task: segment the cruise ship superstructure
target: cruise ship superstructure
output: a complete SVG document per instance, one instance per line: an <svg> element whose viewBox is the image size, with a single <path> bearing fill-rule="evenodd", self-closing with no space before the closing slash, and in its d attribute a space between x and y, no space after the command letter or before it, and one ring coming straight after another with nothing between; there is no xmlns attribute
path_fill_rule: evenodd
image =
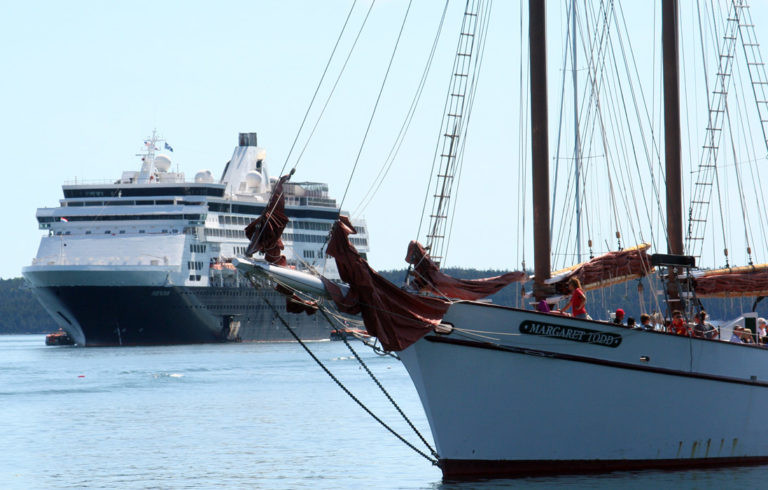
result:
<svg viewBox="0 0 768 490"><path fill-rule="evenodd" d="M61 206L37 209L39 228L47 232L31 265L23 268L24 277L54 320L81 346L173 344L244 340L249 341L276 341L293 339L264 299L284 310L285 302L269 283L253 285L236 272L231 259L244 254L249 242L244 233L245 226L262 213L276 178L269 175L264 149L257 146L256 133L240 133L239 143L218 182L209 170L198 172L192 182L185 181L184 174L171 171L171 159L159 149L173 150L154 134L145 141L140 171L125 171L119 180L106 184L76 183L64 185ZM330 226L340 213L325 184L312 182L286 183L286 211L290 220L283 236L288 264L299 269L315 268L328 277L337 277L334 260L325 260L324 246ZM318 316L289 315L285 317L303 340L328 339L330 327ZM369 247L365 222L357 221L356 247L366 253Z"/></svg>

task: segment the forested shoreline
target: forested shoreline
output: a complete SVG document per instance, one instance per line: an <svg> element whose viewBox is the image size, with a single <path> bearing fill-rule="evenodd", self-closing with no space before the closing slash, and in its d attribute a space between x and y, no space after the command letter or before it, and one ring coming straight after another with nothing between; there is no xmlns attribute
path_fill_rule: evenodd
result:
<svg viewBox="0 0 768 490"><path fill-rule="evenodd" d="M57 325L40 304L22 278L0 279L0 334L34 334L49 333L58 329ZM647 279L628 282L611 287L587 293L587 308L591 316L596 319L607 319L610 312L618 308L624 309L629 317L639 318L642 308L646 311L655 311L657 302L652 299ZM720 299L702 300L711 318L715 320L730 320L752 309L753 298ZM531 308L531 300L521 297L521 284L512 284L489 298L493 303L502 305ZM443 271L457 278L470 279L499 275L508 271L496 270L484 270L457 268L447 268ZM402 284L406 274L406 270L390 270L379 272L386 278L396 284ZM762 316L768 316L768 301L758 304L757 312ZM639 307L642 301L644 308Z"/></svg>
<svg viewBox="0 0 768 490"><path fill-rule="evenodd" d="M0 279L0 334L33 334L50 333L59 328L38 301L32 292L26 285L22 277L11 279Z"/></svg>

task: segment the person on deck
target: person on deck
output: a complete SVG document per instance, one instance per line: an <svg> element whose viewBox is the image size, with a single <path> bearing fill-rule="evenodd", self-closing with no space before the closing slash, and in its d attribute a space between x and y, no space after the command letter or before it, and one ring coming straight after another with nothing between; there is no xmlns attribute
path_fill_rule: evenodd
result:
<svg viewBox="0 0 768 490"><path fill-rule="evenodd" d="M633 317L628 317L626 326L629 328L638 328L636 321Z"/></svg>
<svg viewBox="0 0 768 490"><path fill-rule="evenodd" d="M704 318L706 318L706 312L703 317L700 311L693 318L693 336L700 339L709 339L711 334L710 329L704 323Z"/></svg>
<svg viewBox="0 0 768 490"><path fill-rule="evenodd" d="M613 321L614 324L620 325L624 326L624 319L625 313L623 309L620 308L615 311L615 315Z"/></svg>
<svg viewBox="0 0 768 490"><path fill-rule="evenodd" d="M709 339L716 339L719 334L716 328L710 323L706 322L707 313L702 310L694 317L693 336L695 337Z"/></svg>
<svg viewBox="0 0 768 490"><path fill-rule="evenodd" d="M742 343L749 344L755 344L754 335L752 331L750 329L746 328L742 328L741 331L741 335Z"/></svg>
<svg viewBox="0 0 768 490"><path fill-rule="evenodd" d="M653 330L660 332L666 331L665 322L663 315L657 310L652 316L651 322L653 326Z"/></svg>
<svg viewBox="0 0 768 490"><path fill-rule="evenodd" d="M640 323L639 328L643 329L644 330L653 330L655 329L653 324L651 323L651 319L650 315L643 313L640 317Z"/></svg>
<svg viewBox="0 0 768 490"><path fill-rule="evenodd" d="M757 321L758 331L757 329L758 343L765 344L768 340L768 323L765 318L760 317Z"/></svg>
<svg viewBox="0 0 768 490"><path fill-rule="evenodd" d="M742 337L741 334L742 327L741 327L737 325L735 326L734 326L732 331L732 335L729 341L729 342L738 343L743 343Z"/></svg>
<svg viewBox="0 0 768 490"><path fill-rule="evenodd" d="M585 319L591 319L586 310L586 296L583 290L582 290L580 282L578 278L573 277L567 282L572 295L571 298L566 306L560 309L560 313L564 313L569 307L572 309L572 316L576 318Z"/></svg>
<svg viewBox="0 0 768 490"><path fill-rule="evenodd" d="M550 313L551 309L549 305L545 299L541 299L537 304L536 306L536 310L540 312L546 313Z"/></svg>
<svg viewBox="0 0 768 490"><path fill-rule="evenodd" d="M685 322L682 313L678 309L673 312L673 318L672 322L670 326L670 332L675 334L684 336L688 335L688 327Z"/></svg>

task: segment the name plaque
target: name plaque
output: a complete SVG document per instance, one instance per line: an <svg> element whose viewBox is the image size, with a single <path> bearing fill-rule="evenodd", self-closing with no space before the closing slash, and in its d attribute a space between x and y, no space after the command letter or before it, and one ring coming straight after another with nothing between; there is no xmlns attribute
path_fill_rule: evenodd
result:
<svg viewBox="0 0 768 490"><path fill-rule="evenodd" d="M567 326L538 321L526 320L520 323L519 330L522 334L543 336L577 342L599 345L614 348L619 346L622 340L621 335L613 333L572 326Z"/></svg>

